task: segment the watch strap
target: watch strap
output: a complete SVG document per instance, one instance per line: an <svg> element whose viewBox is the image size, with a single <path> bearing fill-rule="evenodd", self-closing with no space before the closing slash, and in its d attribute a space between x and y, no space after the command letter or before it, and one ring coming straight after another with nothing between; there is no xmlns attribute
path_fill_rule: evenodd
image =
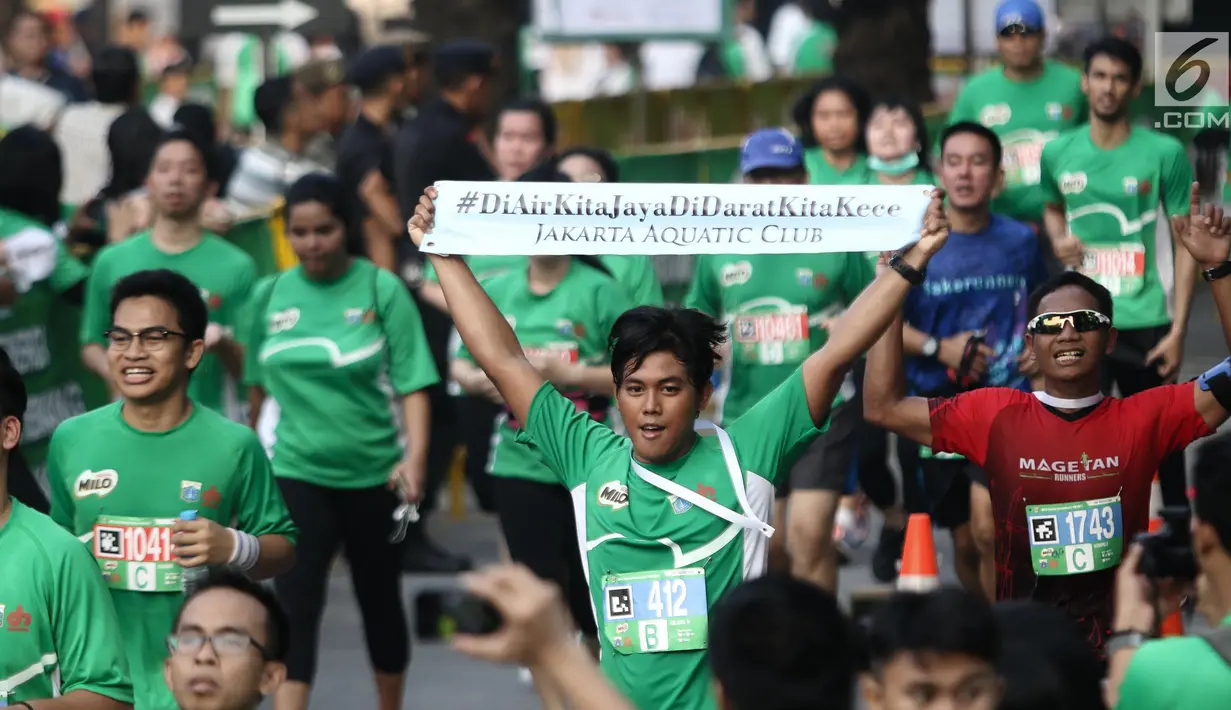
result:
<svg viewBox="0 0 1231 710"><path fill-rule="evenodd" d="M914 286L922 285L926 279L926 270L919 270L907 263L902 257L900 253L896 253L889 259L889 266L896 272Z"/></svg>
<svg viewBox="0 0 1231 710"><path fill-rule="evenodd" d="M1225 277L1231 274L1231 260L1212 268L1203 270L1202 275L1206 282L1211 282Z"/></svg>
<svg viewBox="0 0 1231 710"><path fill-rule="evenodd" d="M1147 639L1147 635L1135 630L1130 630L1126 631L1116 631L1111 633L1105 645L1105 653L1109 657L1122 650L1126 650L1135 649L1141 646Z"/></svg>

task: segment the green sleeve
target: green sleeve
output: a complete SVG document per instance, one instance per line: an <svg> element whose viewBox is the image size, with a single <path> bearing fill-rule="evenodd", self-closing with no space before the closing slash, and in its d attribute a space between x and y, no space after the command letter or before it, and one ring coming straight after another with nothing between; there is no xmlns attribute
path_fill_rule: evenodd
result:
<svg viewBox="0 0 1231 710"><path fill-rule="evenodd" d="M1054 174L1052 163L1056 160L1055 156L1061 149L1058 145L1060 141L1053 140L1044 145L1040 160L1040 182L1039 187L1043 196L1044 204L1063 205L1064 201Z"/></svg>
<svg viewBox="0 0 1231 710"><path fill-rule="evenodd" d="M808 405L801 365L793 374L727 428L739 455L742 466L747 470L755 471L775 483L789 474L792 463L821 432L815 427Z"/></svg>
<svg viewBox="0 0 1231 710"><path fill-rule="evenodd" d="M441 381L428 346L420 314L408 291L398 278L383 270L378 270L379 285L377 310L382 323L389 351L389 374L392 385L398 394L405 395L424 389Z"/></svg>
<svg viewBox="0 0 1231 710"><path fill-rule="evenodd" d="M847 253L847 263L843 270L841 287L845 303L848 307L876 277L872 263L863 253Z"/></svg>
<svg viewBox="0 0 1231 710"><path fill-rule="evenodd" d="M1194 180L1194 173L1183 144L1169 139L1166 144L1169 152L1164 156L1162 174L1163 184L1160 188L1160 197L1168 216L1189 215L1191 185Z"/></svg>
<svg viewBox="0 0 1231 710"><path fill-rule="evenodd" d="M51 580L54 615L51 621L60 678L60 695L77 691L87 691L130 705L134 702L132 682L123 644L115 642L121 637L120 626L110 595L99 573L98 567L85 546L77 545L70 540L64 543L70 547L63 551L55 578Z"/></svg>
<svg viewBox="0 0 1231 710"><path fill-rule="evenodd" d="M114 284L109 267L111 248L104 248L95 259L86 284L80 338L82 346L93 343L102 345L106 342L103 334L110 325L110 290Z"/></svg>
<svg viewBox="0 0 1231 710"><path fill-rule="evenodd" d="M532 401L524 430L518 434L518 440L533 445L562 483L570 489L585 482L596 460L604 455L627 446L628 440L594 419L586 412L578 410L575 404L560 394L552 384L544 382Z"/></svg>
<svg viewBox="0 0 1231 710"><path fill-rule="evenodd" d="M721 317L721 303L718 297L716 288L713 281L709 255L699 255L696 260L693 276L684 300L684 307L696 309L715 317Z"/></svg>
<svg viewBox="0 0 1231 710"><path fill-rule="evenodd" d="M87 279L90 273L89 269L66 249L61 241L57 240L57 257L55 265L48 278L49 284L56 293L63 293L69 290L82 281Z"/></svg>
<svg viewBox="0 0 1231 710"><path fill-rule="evenodd" d="M243 381L244 386L258 386L262 384L261 375L260 352L266 332L267 309L271 292L276 275L271 275L257 285L243 307L237 326L237 339L244 348Z"/></svg>
<svg viewBox="0 0 1231 710"><path fill-rule="evenodd" d="M292 521L276 482L268 455L254 432L249 432L241 450L238 470L243 472L244 478L240 509L236 511L237 529L255 536L270 535L280 535L293 542L297 539L297 529Z"/></svg>
<svg viewBox="0 0 1231 710"><path fill-rule="evenodd" d="M75 508L60 458L64 442L64 423L53 432L48 448L46 472L50 495L50 516L54 522L71 533L76 534L74 522L75 516Z"/></svg>
<svg viewBox="0 0 1231 710"><path fill-rule="evenodd" d="M1155 657L1162 654L1179 652L1168 639L1144 642L1134 653L1120 686L1119 699L1114 710L1148 710L1169 706L1164 698L1158 696L1157 671L1152 671L1160 661Z"/></svg>

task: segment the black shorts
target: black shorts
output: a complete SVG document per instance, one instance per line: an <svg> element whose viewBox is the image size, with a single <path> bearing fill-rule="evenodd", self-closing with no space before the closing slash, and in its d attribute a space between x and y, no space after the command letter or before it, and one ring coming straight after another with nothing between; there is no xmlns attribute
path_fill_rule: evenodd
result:
<svg viewBox="0 0 1231 710"><path fill-rule="evenodd" d="M978 466L965 459L930 459L920 459L920 469L924 494L929 504L933 521L942 527L952 530L969 522L971 516L970 493L972 483L987 487L986 475Z"/></svg>
<svg viewBox="0 0 1231 710"><path fill-rule="evenodd" d="M582 562L571 494L564 486L501 476L492 476L496 510L511 558L527 567L539 577L556 583L561 589L578 629L587 636L597 635L595 615Z"/></svg>
<svg viewBox="0 0 1231 710"><path fill-rule="evenodd" d="M820 490L842 493L846 491L850 473L859 450L859 433L863 423L862 403L858 397L842 404L832 410L828 430L817 438L794 464L787 478L777 486L778 497L788 496L791 491Z"/></svg>

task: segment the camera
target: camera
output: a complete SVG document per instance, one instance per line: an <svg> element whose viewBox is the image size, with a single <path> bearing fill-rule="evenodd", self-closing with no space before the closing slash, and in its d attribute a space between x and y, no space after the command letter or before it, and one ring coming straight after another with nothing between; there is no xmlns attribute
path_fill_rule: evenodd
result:
<svg viewBox="0 0 1231 710"><path fill-rule="evenodd" d="M1157 532L1140 534L1134 539L1143 549L1137 571L1151 579L1167 579L1194 580L1198 573L1194 554L1192 550L1191 525L1192 514L1190 508L1185 506L1163 508L1159 514L1164 523Z"/></svg>
<svg viewBox="0 0 1231 710"><path fill-rule="evenodd" d="M503 621L499 611L487 600L467 592L456 592L445 595L442 606L443 615L452 621L453 630L457 633L473 635L485 635L493 633L501 628Z"/></svg>

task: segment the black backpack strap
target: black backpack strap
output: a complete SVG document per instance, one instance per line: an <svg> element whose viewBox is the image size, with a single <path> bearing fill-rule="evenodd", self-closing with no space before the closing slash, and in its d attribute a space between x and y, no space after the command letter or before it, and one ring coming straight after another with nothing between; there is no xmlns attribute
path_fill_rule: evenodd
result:
<svg viewBox="0 0 1231 710"><path fill-rule="evenodd" d="M1231 625L1224 625L1203 633L1200 635L1222 659L1225 663L1231 666Z"/></svg>

